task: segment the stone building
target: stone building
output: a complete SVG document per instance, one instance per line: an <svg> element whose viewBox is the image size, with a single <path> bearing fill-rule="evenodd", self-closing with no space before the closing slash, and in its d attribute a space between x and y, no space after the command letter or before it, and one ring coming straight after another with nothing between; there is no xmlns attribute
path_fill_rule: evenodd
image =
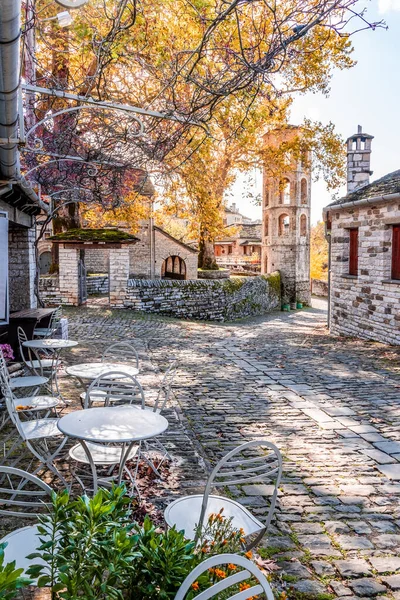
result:
<svg viewBox="0 0 400 600"><path fill-rule="evenodd" d="M222 237L215 242L214 247L216 261L220 266L224 267L248 270L260 271L261 259L261 223L247 223L239 226L236 235Z"/></svg>
<svg viewBox="0 0 400 600"><path fill-rule="evenodd" d="M262 220L262 248L261 273L270 273L278 270L281 274L283 302L295 303L297 301L309 304L311 299L310 288L310 212L311 190L311 170L308 158L304 161L291 159L287 170L280 178L271 176L269 170L265 167L263 179ZM279 145L283 142L288 141L299 135L300 131L298 127L290 127L265 135L265 142L270 145Z"/></svg>
<svg viewBox="0 0 400 600"><path fill-rule="evenodd" d="M369 184L370 168L371 136L362 132L360 125L357 132L347 140L348 192L346 196L332 203L324 209L324 217L330 242L330 301L329 320L331 332L400 345L400 169Z"/></svg>
<svg viewBox="0 0 400 600"><path fill-rule="evenodd" d="M130 278L158 279L163 278L188 279L197 279L198 251L194 248L178 240L159 227L153 226L149 220L143 222L137 234L138 242L130 247L129 258L130 269L129 274ZM98 249L85 250L85 265L88 273L108 273L109 251Z"/></svg>

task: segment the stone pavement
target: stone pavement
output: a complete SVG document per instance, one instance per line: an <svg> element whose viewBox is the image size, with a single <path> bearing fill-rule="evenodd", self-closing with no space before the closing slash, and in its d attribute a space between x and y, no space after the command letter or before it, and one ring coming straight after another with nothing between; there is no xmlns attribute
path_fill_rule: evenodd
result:
<svg viewBox="0 0 400 600"><path fill-rule="evenodd" d="M143 387L153 393L169 360L176 357L180 365L175 387L173 404L167 415L171 425L163 440L173 456L173 484L157 491L156 501L165 504L176 495L201 491L211 465L230 449L250 439L266 438L278 445L284 457L284 474L273 524L259 551L262 557L276 562L280 569L272 575L277 589L288 589L288 599L333 597L349 600L372 597L400 599L400 372L400 350L380 344L328 336L325 325L326 313L320 309L309 309L292 313L276 313L260 318L222 325L196 322L185 322L153 316L140 316L130 311L95 309L69 309L70 337L82 343L65 358L69 362L82 362L99 355L105 345L119 339L131 339L136 343L148 367L142 376ZM266 511L265 489L249 489L244 501L260 519Z"/></svg>

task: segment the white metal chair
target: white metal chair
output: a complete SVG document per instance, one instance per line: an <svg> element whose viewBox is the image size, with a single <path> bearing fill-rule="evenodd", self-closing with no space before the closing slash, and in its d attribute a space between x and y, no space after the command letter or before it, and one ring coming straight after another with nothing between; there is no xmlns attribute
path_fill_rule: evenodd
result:
<svg viewBox="0 0 400 600"><path fill-rule="evenodd" d="M59 328L62 316L62 306L59 306L51 315L48 327L41 328L37 326L34 330L34 337L41 338L49 338L57 332Z"/></svg>
<svg viewBox="0 0 400 600"><path fill-rule="evenodd" d="M131 343L122 341L114 343L107 347L104 351L101 358L101 362L117 362L124 363L135 366L139 371L139 358L138 353ZM85 404L87 397L87 391L80 394L81 404L86 408ZM100 394L98 390L96 394Z"/></svg>
<svg viewBox="0 0 400 600"><path fill-rule="evenodd" d="M232 450L218 462L209 477L203 495L193 495L180 498L170 504L166 509L164 514L167 525L171 526L175 525L178 530L184 530L186 537L198 541L204 523L211 513L218 513L222 507L226 518L232 517L232 526L237 529L243 529L247 549L254 547L262 538L270 524L275 507L278 489L282 473L282 458L277 446L265 440L255 440L246 443ZM221 488L229 486L240 486L260 482L271 486L271 500L266 520L263 524L238 502L226 497L210 494L212 487Z"/></svg>
<svg viewBox="0 0 400 600"><path fill-rule="evenodd" d="M3 378L0 372L0 380L1 390L5 398L8 412L11 420L18 432L21 439L29 450L39 463L33 473L34 476L45 467L47 468L58 477L67 488L68 485L64 478L55 466L54 461L63 448L67 440L59 430L57 426L58 418L39 418L37 414L39 409L35 410L28 408L22 411L18 410L13 393L6 379ZM34 418L25 420L21 420L21 415ZM62 438L60 443L57 438ZM55 446L52 449L53 442Z"/></svg>
<svg viewBox="0 0 400 600"><path fill-rule="evenodd" d="M22 470L12 467L0 466L0 515L11 516L24 519L36 517L42 512L50 507L51 488L37 477ZM0 540L0 543L7 543L5 550L5 563L16 561L16 569L27 569L31 563L26 557L32 553L36 552L40 542L38 535L37 525L30 525L18 529L10 533ZM40 559L35 559L35 564L46 564Z"/></svg>
<svg viewBox="0 0 400 600"><path fill-rule="evenodd" d="M122 372L108 372L98 377L89 387L85 395L84 409L95 409L94 404L105 406L124 405L128 404L143 409L145 408L144 392L136 378L121 371ZM106 445L86 442L86 446L90 452L94 465L98 467L108 467L108 476L121 461L125 446ZM79 442L70 449L69 454L72 460L81 465L89 466L90 462L81 444ZM134 485L135 484L140 454L140 444L132 448L128 460L138 457L134 477L126 467L125 470ZM83 481L86 477L87 473L78 473L75 468L73 473L83 489L87 489ZM107 479L101 478L103 483L107 483Z"/></svg>
<svg viewBox="0 0 400 600"><path fill-rule="evenodd" d="M1 377L7 381L11 389L14 390L25 388L35 388L35 392L36 394L40 387L49 381L49 377L37 376L27 376L15 377L11 378L8 369L8 368L2 351L0 347L0 373Z"/></svg>
<svg viewBox="0 0 400 600"><path fill-rule="evenodd" d="M234 600L247 600L256 597L260 599L274 600L274 596L270 586L265 576L256 566L253 562L242 556L234 554L222 554L213 556L199 564L186 578L180 587L176 595L174 600L185 600L186 596L189 591L193 591L193 584L197 583L202 575L217 567L224 567L225 577L218 581L214 582L212 586L202 591L195 596L195 600L209 600L213 598L218 598L220 593L224 592L228 595L230 587L231 596L224 595L224 598Z"/></svg>
<svg viewBox="0 0 400 600"><path fill-rule="evenodd" d="M33 360L30 350L23 346L23 342L28 341L25 331L21 327L17 327L17 334L18 338L20 355L23 362L30 372L37 375L43 376L44 371L46 370L51 372L53 368L53 360L49 358L40 358L36 352L35 354L36 358Z"/></svg>

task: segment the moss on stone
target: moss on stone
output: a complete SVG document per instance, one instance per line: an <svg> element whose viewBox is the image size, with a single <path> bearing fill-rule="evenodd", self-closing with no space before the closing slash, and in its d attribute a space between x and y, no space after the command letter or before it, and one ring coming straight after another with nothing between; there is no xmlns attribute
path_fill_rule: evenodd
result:
<svg viewBox="0 0 400 600"><path fill-rule="evenodd" d="M268 275L262 275L261 277L268 283L271 290L271 291L275 292L276 295L280 297L281 291L281 280L280 273L276 272L273 273Z"/></svg>
<svg viewBox="0 0 400 600"><path fill-rule="evenodd" d="M116 229L71 229L65 232L62 232L48 238L53 241L74 241L97 242L118 242L130 240L137 240L138 238L126 232Z"/></svg>
<svg viewBox="0 0 400 600"><path fill-rule="evenodd" d="M246 280L242 278L231 278L229 279L224 281L222 285L223 290L228 294L232 294L241 289L244 284Z"/></svg>

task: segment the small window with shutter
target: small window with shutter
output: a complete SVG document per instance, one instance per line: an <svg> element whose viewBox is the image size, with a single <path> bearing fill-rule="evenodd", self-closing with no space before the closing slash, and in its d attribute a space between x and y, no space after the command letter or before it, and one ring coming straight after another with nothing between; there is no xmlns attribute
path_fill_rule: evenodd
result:
<svg viewBox="0 0 400 600"><path fill-rule="evenodd" d="M350 237L349 252L349 275L358 276L358 228L354 228L349 230Z"/></svg>
<svg viewBox="0 0 400 600"><path fill-rule="evenodd" d="M394 225L392 229L392 271L391 278L395 280L400 280L400 224L398 225Z"/></svg>

